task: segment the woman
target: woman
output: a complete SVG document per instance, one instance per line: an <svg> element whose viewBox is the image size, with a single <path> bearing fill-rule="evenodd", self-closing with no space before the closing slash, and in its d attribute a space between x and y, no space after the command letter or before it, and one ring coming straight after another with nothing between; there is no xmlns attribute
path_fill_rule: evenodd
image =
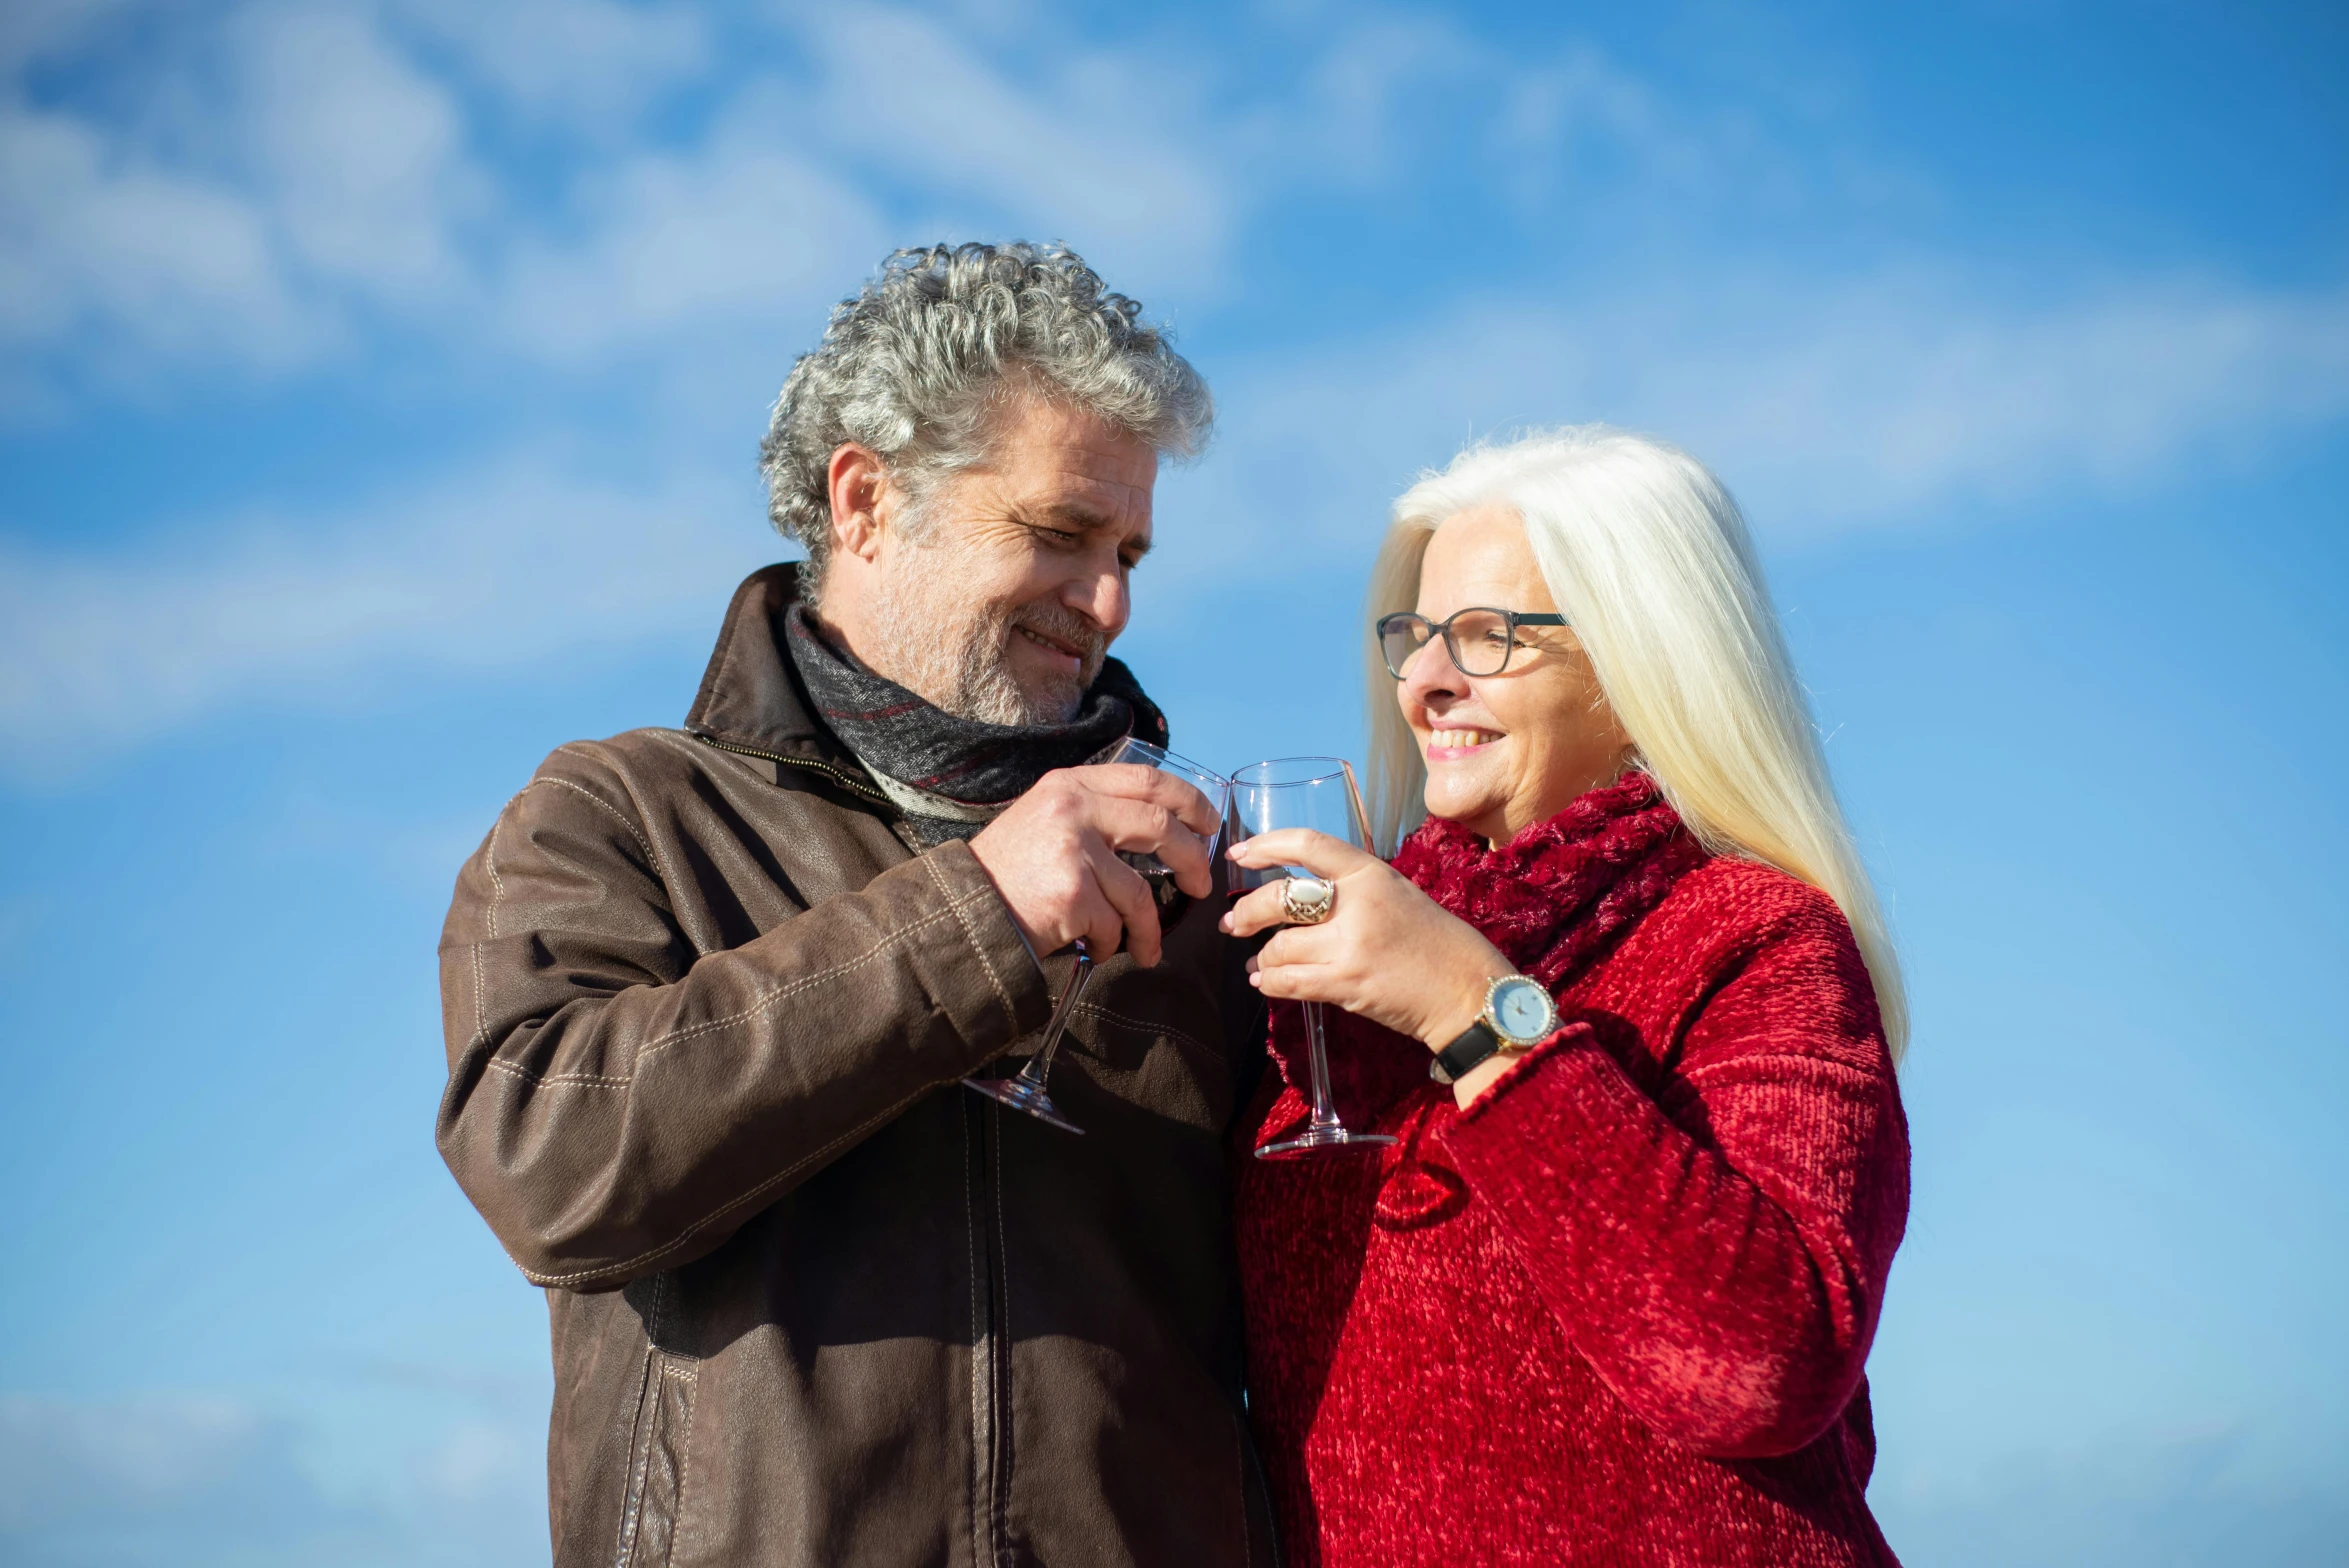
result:
<svg viewBox="0 0 2349 1568"><path fill-rule="evenodd" d="M1677 450L1593 426L1470 451L1402 496L1373 578L1374 787L1383 844L1419 793L1427 816L1389 865L1320 834L1268 833L1232 849L1243 866L1303 866L1336 890L1277 883L1238 900L1225 925L1241 937L1279 926L1255 963L1284 1077L1258 1095L1257 1146L1291 1135L1303 1120L1297 999L1327 1002L1338 1109L1351 1126L1398 1139L1382 1151L1241 1162L1239 1216L1253 1414L1292 1564L1750 1564L1765 1568L1894 1563L1862 1497L1874 1449L1863 1367L1906 1212L1908 1148L1893 1066L1904 1024L1895 959L1833 795L1738 513L1709 472Z"/></svg>

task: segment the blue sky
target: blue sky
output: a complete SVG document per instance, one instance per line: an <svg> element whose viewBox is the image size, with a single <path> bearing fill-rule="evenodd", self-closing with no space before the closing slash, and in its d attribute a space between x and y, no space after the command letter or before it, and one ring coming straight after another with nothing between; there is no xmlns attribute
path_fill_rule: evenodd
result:
<svg viewBox="0 0 2349 1568"><path fill-rule="evenodd" d="M1872 1500L1912 1566L2330 1564L2349 1558L2349 1163L2335 1113L2349 1085L2337 988L2349 939L2349 21L2336 5L1250 6L638 7L602 0L12 4L0 13L0 1116L0 1560L30 1564L511 1564L543 1559L544 1312L455 1192L429 1142L442 1068L432 951L453 870L542 754L568 738L681 719L730 586L774 555L752 467L767 402L825 311L897 243L1011 235L1066 239L1176 328L1221 399L1217 447L1161 484L1159 540L1124 650L1203 761L1360 746L1354 617L1385 501L1473 434L1602 417L1668 435L1713 463L1746 504L1915 986L1916 1204L1872 1366L1882 1449Z"/></svg>

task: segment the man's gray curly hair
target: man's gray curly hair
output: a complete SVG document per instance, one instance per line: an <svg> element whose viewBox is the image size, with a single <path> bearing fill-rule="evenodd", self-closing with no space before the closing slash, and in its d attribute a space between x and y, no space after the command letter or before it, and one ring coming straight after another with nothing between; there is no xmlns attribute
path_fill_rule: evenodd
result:
<svg viewBox="0 0 2349 1568"><path fill-rule="evenodd" d="M836 448L851 441L877 452L917 506L939 480L983 460L992 415L1006 397L1039 393L1131 433L1166 454L1189 458L1203 447L1213 424L1212 398L1197 371L1173 347L1165 330L1141 323L1141 305L1107 289L1081 258L1063 246L1015 243L905 248L888 257L874 281L835 309L820 346L799 358L779 393L760 453L773 524L805 546L818 584L831 550L828 466Z"/></svg>

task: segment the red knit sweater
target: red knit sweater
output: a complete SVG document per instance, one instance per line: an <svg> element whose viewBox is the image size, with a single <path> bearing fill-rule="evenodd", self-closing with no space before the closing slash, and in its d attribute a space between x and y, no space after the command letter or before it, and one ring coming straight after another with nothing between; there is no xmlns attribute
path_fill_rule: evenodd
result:
<svg viewBox="0 0 2349 1568"><path fill-rule="evenodd" d="M1863 1367L1907 1209L1908 1154L1904 1119L1867 972L1833 902L1781 872L1698 850L1646 779L1636 774L1491 852L1452 823L1432 822L1407 844L1396 865L1558 994L1565 1025L1462 1115L1419 1044L1333 1009L1330 1048L1339 1109L1350 1125L1400 1136L1383 1154L1238 1161L1239 1238L1247 1305L1251 1412L1273 1486L1289 1568L1462 1564L1752 1565L1765 1568L1895 1564L1863 1501L1874 1448ZM1268 1078L1252 1131L1256 1144L1287 1135L1307 1114L1296 1088ZM1298 1010L1277 1005L1272 1035L1284 1078L1301 1083Z"/></svg>

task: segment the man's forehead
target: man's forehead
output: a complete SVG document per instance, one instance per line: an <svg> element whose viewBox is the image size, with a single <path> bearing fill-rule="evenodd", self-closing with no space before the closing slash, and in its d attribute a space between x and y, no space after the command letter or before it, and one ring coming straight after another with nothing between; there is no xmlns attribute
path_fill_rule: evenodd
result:
<svg viewBox="0 0 2349 1568"><path fill-rule="evenodd" d="M1157 452L1147 442L1099 421L1062 414L1035 418L1000 444L989 467L1011 500L1032 508L1062 513L1067 521L1089 527L1148 528L1158 464Z"/></svg>

